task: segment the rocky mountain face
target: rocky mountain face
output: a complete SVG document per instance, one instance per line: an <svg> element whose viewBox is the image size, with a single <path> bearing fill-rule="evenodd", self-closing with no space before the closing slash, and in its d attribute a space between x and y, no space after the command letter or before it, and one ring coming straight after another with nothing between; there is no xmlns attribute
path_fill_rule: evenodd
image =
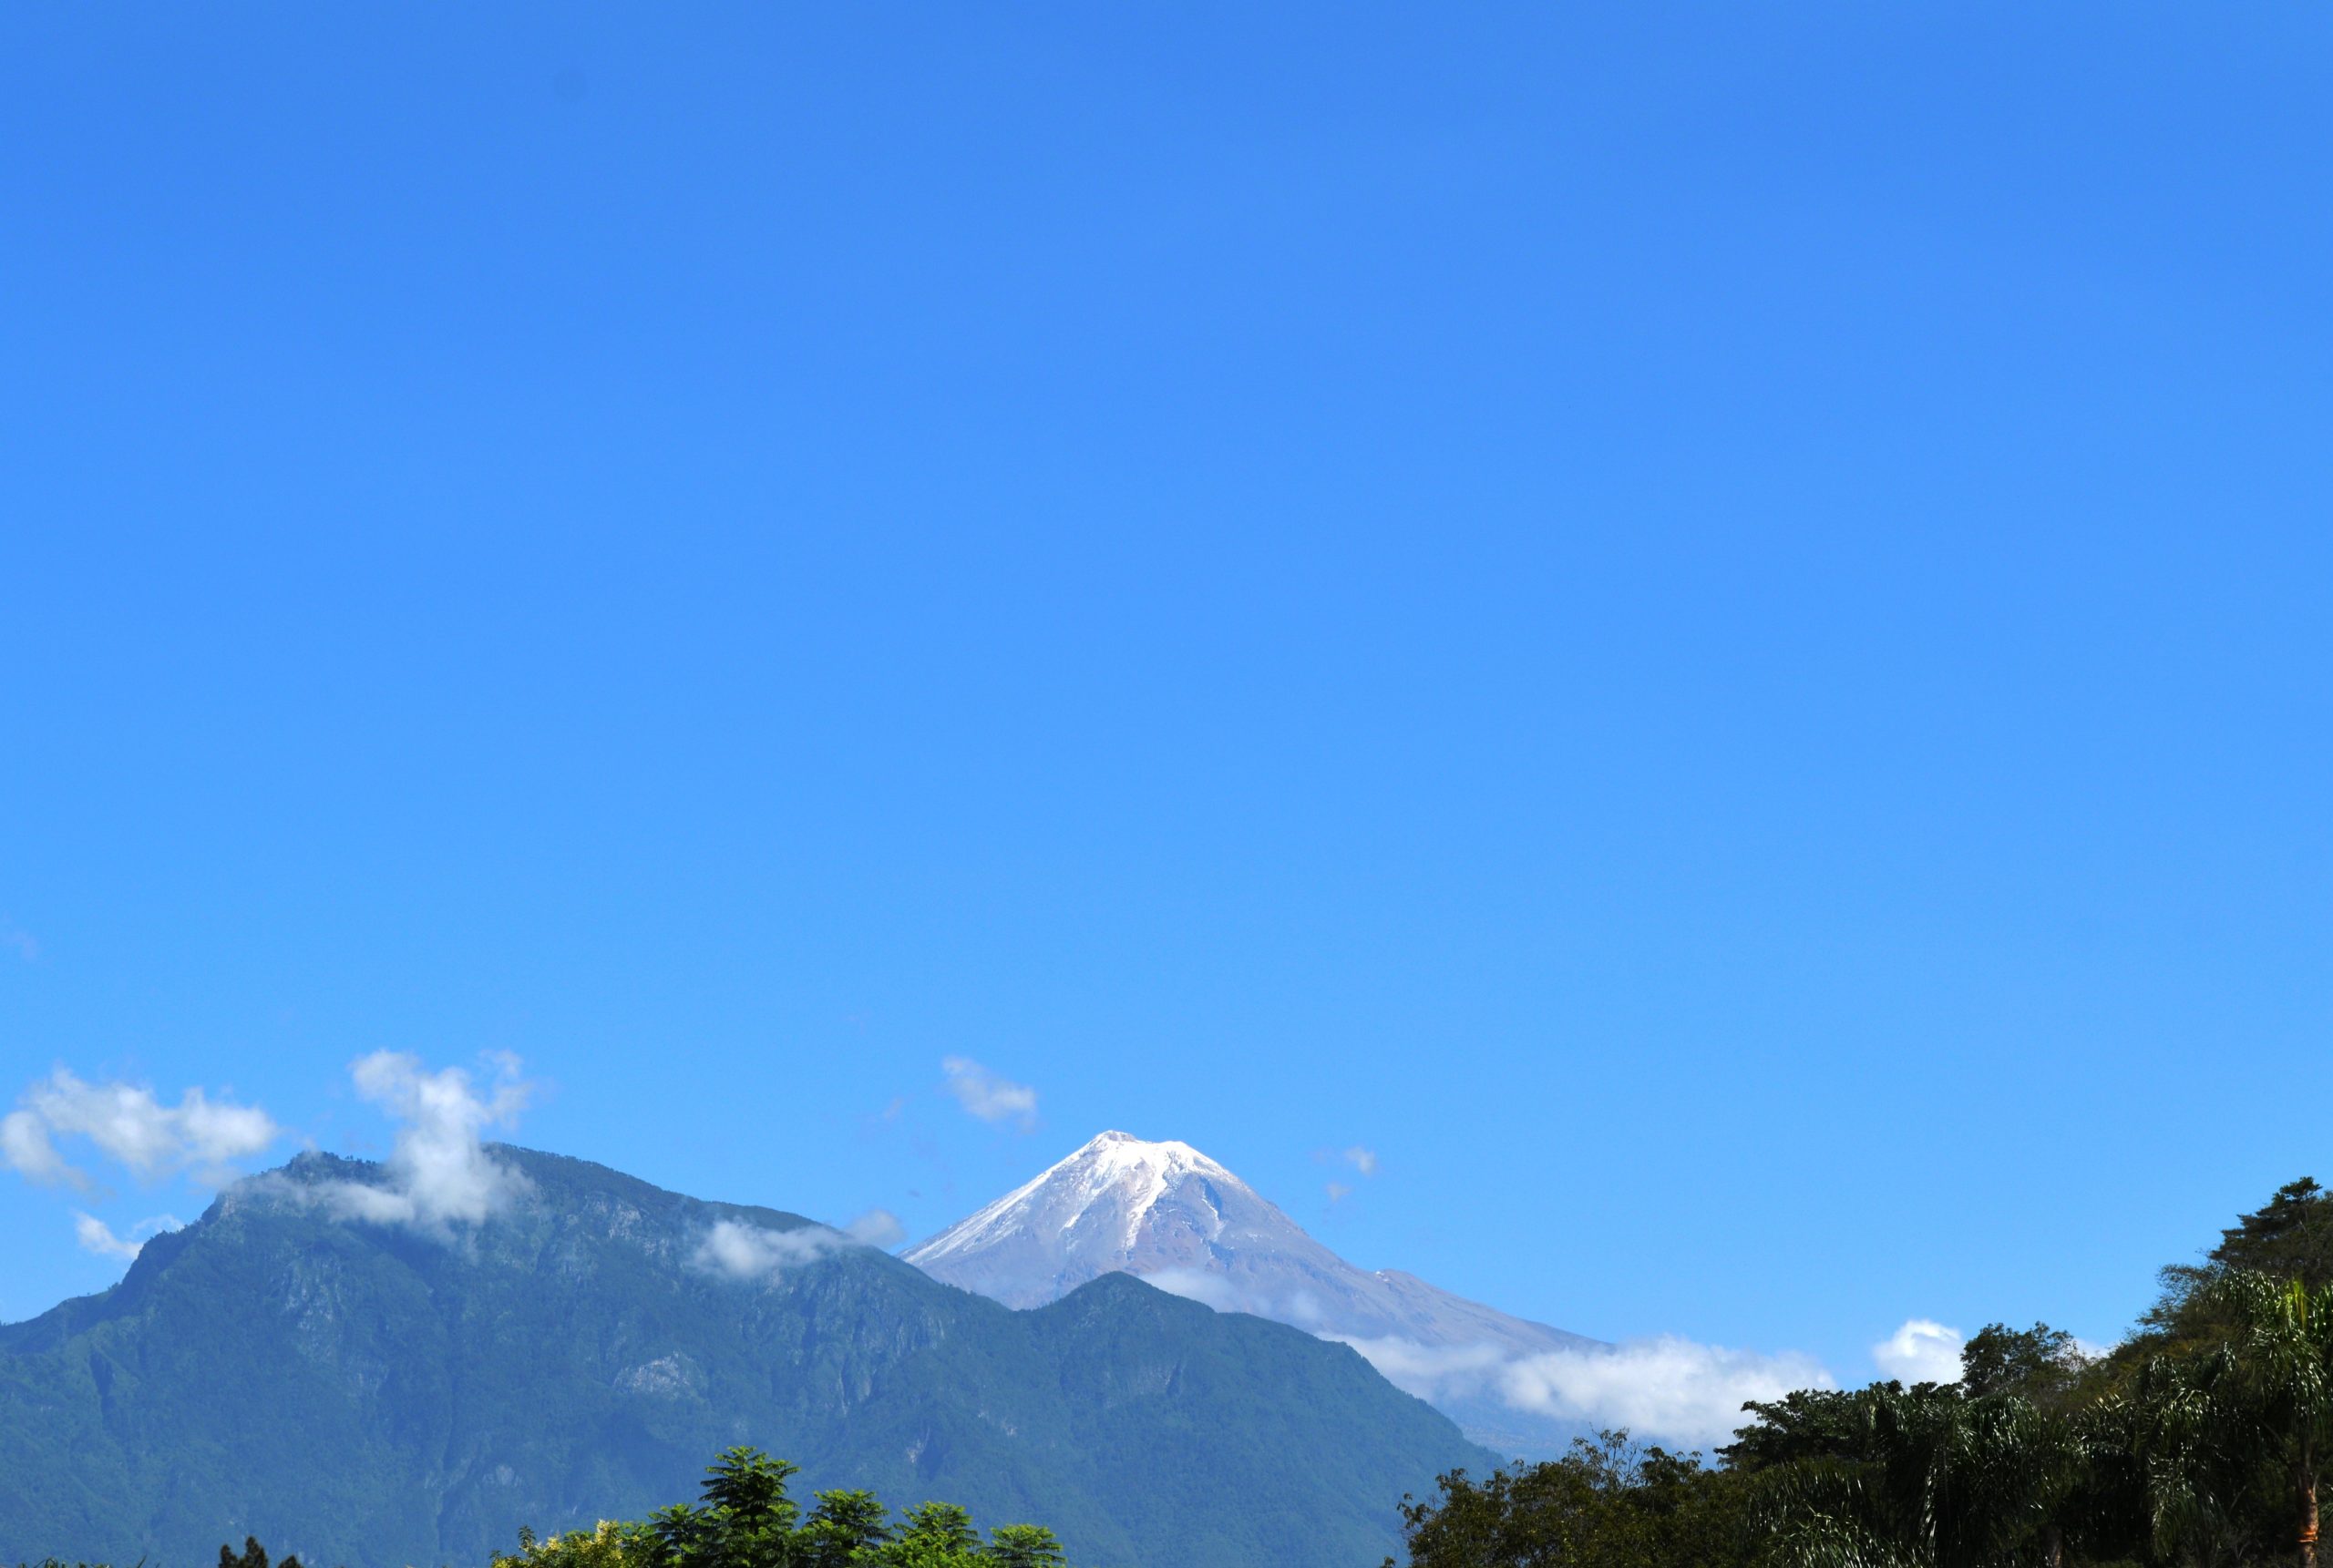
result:
<svg viewBox="0 0 2333 1568"><path fill-rule="evenodd" d="M721 1446L752 1442L805 1466L797 1488L870 1487L898 1506L933 1497L965 1503L985 1525L1031 1520L1059 1530L1074 1562L1136 1568L1350 1568L1396 1550L1394 1504L1451 1466L1490 1463L1447 1419L1388 1384L1352 1351L1253 1318L1225 1317L1114 1273L1033 1311L1010 1311L792 1214L694 1200L580 1161L500 1149L523 1195L484 1224L434 1234L344 1217L364 1207L318 1198L384 1179L377 1167L314 1154L227 1192L196 1225L150 1242L118 1286L0 1330L0 1560L200 1563L248 1532L305 1561L359 1568L482 1562L526 1524L540 1532L590 1525L693 1496L703 1467Z"/></svg>
<svg viewBox="0 0 2333 1568"><path fill-rule="evenodd" d="M1457 1296L1404 1272L1362 1270L1329 1250L1232 1173L1186 1143L1145 1141L1115 1131L1104 1132L1038 1176L902 1255L934 1277L1017 1307L1041 1307L1105 1274L1126 1273L1222 1311L1252 1314L1356 1347L1393 1381L1449 1411L1475 1436L1506 1453L1557 1451L1579 1429L1514 1407L1498 1397L1496 1368L1521 1358L1604 1348L1598 1342Z"/></svg>

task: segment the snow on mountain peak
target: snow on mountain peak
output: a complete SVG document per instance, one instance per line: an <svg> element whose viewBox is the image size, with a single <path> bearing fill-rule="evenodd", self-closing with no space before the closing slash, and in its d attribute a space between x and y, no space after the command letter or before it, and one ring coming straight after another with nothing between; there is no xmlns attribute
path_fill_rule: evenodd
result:
<svg viewBox="0 0 2333 1568"><path fill-rule="evenodd" d="M1591 1341L1458 1297L1398 1270L1366 1273L1336 1255L1222 1165L1186 1143L1146 1141L1115 1129L1103 1132L1037 1176L902 1255L935 1277L1017 1307L1042 1307L1105 1272L1132 1272L1161 1288L1222 1310L1253 1313L1354 1345L1398 1383L1423 1395L1430 1392L1434 1373L1455 1350L1487 1366L1507 1358L1594 1345Z"/></svg>
<svg viewBox="0 0 2333 1568"><path fill-rule="evenodd" d="M1289 1223L1225 1168L1186 1143L1146 1141L1115 1129L1102 1133L1036 1177L906 1254L907 1260L951 1281L1023 1306L1051 1298L1102 1272L1140 1266L1141 1259L1184 1258L1197 1245L1218 1241L1235 1214L1243 1221L1269 1216ZM1020 1287L990 1288L995 1270L983 1265L1000 1254L1012 1260L1011 1273L1027 1277ZM983 1283L958 1277L969 1270Z"/></svg>

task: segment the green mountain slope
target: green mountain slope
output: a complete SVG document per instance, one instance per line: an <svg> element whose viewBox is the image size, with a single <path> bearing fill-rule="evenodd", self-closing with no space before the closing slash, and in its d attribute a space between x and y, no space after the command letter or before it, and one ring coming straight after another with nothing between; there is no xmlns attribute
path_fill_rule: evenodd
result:
<svg viewBox="0 0 2333 1568"><path fill-rule="evenodd" d="M118 1286L0 1330L0 1562L57 1554L194 1565L247 1532L322 1565L477 1564L525 1524L545 1531L638 1514L693 1493L700 1468L720 1446L748 1441L804 1464L803 1487L868 1486L897 1505L932 1497L964 1502L985 1522L1049 1522L1080 1562L1133 1568L1368 1568L1393 1548L1395 1501L1428 1490L1437 1471L1492 1463L1444 1418L1387 1384L1353 1351L1254 1317L1219 1315L1121 1276L1106 1276L1047 1308L1020 1313L942 1285L877 1250L842 1247L746 1283L704 1266L698 1249L721 1219L803 1239L826 1235L797 1215L688 1199L582 1161L503 1149L533 1186L526 1202L449 1239L333 1218L313 1198L323 1183L378 1180L375 1167L314 1154L226 1194L194 1225L150 1243Z"/></svg>

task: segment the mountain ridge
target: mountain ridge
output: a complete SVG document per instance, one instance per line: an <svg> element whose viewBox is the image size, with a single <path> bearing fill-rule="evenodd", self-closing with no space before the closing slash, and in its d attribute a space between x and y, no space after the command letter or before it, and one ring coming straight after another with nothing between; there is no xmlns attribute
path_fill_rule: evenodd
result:
<svg viewBox="0 0 2333 1568"><path fill-rule="evenodd" d="M1273 1325L1221 1317L1129 1278L1098 1281L1043 1310L1018 1312L956 1289L798 1214L675 1194L590 1162L497 1146L529 1190L507 1213L452 1236L343 1218L324 1200L338 1182L379 1183L381 1167L316 1154L226 1191L193 1225L151 1243L117 1286L0 1330L0 1558L203 1560L247 1532L306 1559L364 1568L483 1559L527 1525L542 1532L633 1515L693 1494L700 1469L721 1446L749 1441L804 1465L803 1486L868 1486L898 1505L934 1495L966 1503L986 1525L1027 1519L1056 1527L1077 1560L1145 1567L1372 1562L1394 1548L1394 1503L1444 1469L1487 1461L1445 1419L1386 1384L1359 1356ZM784 1266L749 1278L726 1275L705 1238L723 1221L791 1242Z"/></svg>

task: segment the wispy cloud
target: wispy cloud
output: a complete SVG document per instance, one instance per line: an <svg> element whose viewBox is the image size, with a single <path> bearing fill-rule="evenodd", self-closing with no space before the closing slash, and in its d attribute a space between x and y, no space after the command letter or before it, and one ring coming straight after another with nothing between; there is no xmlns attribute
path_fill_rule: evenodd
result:
<svg viewBox="0 0 2333 1568"><path fill-rule="evenodd" d="M0 1118L0 1163L39 1185L68 1184L88 1186L88 1178L67 1163L56 1148L47 1128L35 1112L21 1108Z"/></svg>
<svg viewBox="0 0 2333 1568"><path fill-rule="evenodd" d="M728 1218L714 1222L692 1255L692 1262L701 1270L740 1281L766 1280L842 1250L857 1247L887 1247L905 1237L898 1218L886 1210L869 1210L840 1231L815 1224L783 1231Z"/></svg>
<svg viewBox="0 0 2333 1568"><path fill-rule="evenodd" d="M312 1196L345 1219L406 1226L442 1237L458 1225L481 1223L524 1194L529 1185L522 1173L497 1159L485 1146L483 1135L488 1128L511 1126L533 1092L517 1056L495 1052L485 1058L487 1082L479 1083L459 1066L427 1071L416 1056L380 1050L352 1063L351 1077L359 1094L399 1124L382 1184L336 1180L313 1188Z"/></svg>
<svg viewBox="0 0 2333 1568"><path fill-rule="evenodd" d="M1379 1170L1379 1154L1373 1150L1360 1143L1340 1149L1316 1149L1312 1157L1317 1163L1347 1165L1362 1179L1372 1178ZM1351 1181L1332 1180L1325 1184L1325 1192L1332 1206L1351 1195L1357 1188Z"/></svg>
<svg viewBox="0 0 2333 1568"><path fill-rule="evenodd" d="M904 1225L894 1213L879 1207L868 1211L845 1226L845 1234L860 1245L880 1249L895 1246L907 1238Z"/></svg>
<svg viewBox="0 0 2333 1568"><path fill-rule="evenodd" d="M1904 1323L1892 1336L1872 1348L1873 1360L1885 1376L1910 1384L1924 1382L1954 1383L1961 1377L1960 1353L1965 1339L1960 1331L1930 1319L1912 1318Z"/></svg>
<svg viewBox="0 0 2333 1568"><path fill-rule="evenodd" d="M0 948L13 951L20 961L30 963L37 962L41 955L41 945L32 935L5 917L0 917Z"/></svg>
<svg viewBox="0 0 2333 1568"><path fill-rule="evenodd" d="M968 1058L951 1056L941 1061L947 1088L968 1113L991 1123L1016 1122L1023 1132L1032 1131L1036 1124L1037 1093L1033 1088L1006 1080Z"/></svg>
<svg viewBox="0 0 2333 1568"><path fill-rule="evenodd" d="M17 1109L0 1120L0 1162L36 1184L89 1189L95 1184L89 1173L67 1161L57 1147L60 1141L78 1140L146 1184L186 1173L207 1184L222 1184L235 1174L231 1163L262 1153L282 1136L282 1130L262 1109L211 1098L201 1088L187 1089L174 1106L161 1102L149 1086L119 1080L88 1083L61 1067L24 1091Z"/></svg>
<svg viewBox="0 0 2333 1568"><path fill-rule="evenodd" d="M146 1240L161 1232L180 1228L180 1223L173 1216L165 1214L139 1222L127 1237L117 1235L108 1224L87 1212L76 1211L76 1233L78 1245L85 1250L98 1255L132 1260L141 1252Z"/></svg>

